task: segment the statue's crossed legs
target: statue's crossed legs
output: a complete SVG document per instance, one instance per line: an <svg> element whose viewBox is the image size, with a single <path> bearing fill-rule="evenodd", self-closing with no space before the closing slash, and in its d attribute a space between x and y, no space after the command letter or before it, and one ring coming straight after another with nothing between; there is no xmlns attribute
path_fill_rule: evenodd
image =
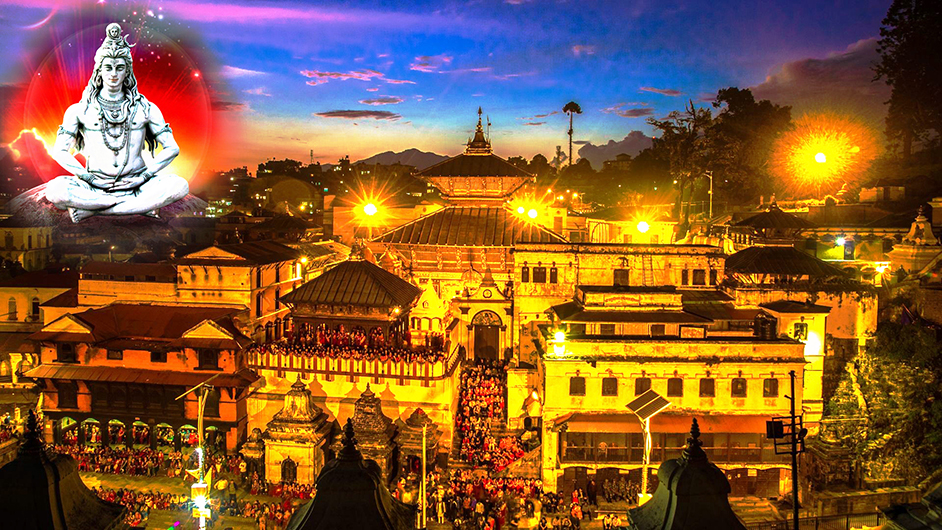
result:
<svg viewBox="0 0 942 530"><path fill-rule="evenodd" d="M109 190L97 187L73 175L60 176L46 184L46 198L59 209L67 209L73 222L77 222L94 215L131 215L138 214L156 217L159 209L186 197L189 192L188 182L180 176L168 175L155 175L149 180L131 189Z"/></svg>

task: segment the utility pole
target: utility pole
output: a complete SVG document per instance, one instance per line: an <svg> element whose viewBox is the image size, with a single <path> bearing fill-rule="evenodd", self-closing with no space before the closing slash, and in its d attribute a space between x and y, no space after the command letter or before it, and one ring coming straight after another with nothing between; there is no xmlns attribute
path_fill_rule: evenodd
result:
<svg viewBox="0 0 942 530"><path fill-rule="evenodd" d="M198 392L198 416L197 420L198 438L197 452L198 456L198 473L197 482L191 486L191 499L195 505L194 514L199 516L199 530L206 529L206 519L210 517L209 504L209 485L205 483L204 464L204 409L208 393L214 388L207 383L223 374L218 373L180 395L175 400L183 399L192 392Z"/></svg>
<svg viewBox="0 0 942 530"><path fill-rule="evenodd" d="M427 460L426 452L427 428L428 424L423 424L422 445L422 470L421 493L422 510L421 521L421 528L423 529L427 528Z"/></svg>
<svg viewBox="0 0 942 530"><path fill-rule="evenodd" d="M712 170L709 170L704 173L710 179L709 200L709 219L713 219L713 174Z"/></svg>
<svg viewBox="0 0 942 530"><path fill-rule="evenodd" d="M799 530L798 473L798 455L804 451L804 439L808 432L803 426L803 416L796 414L796 374L793 370L789 372L791 393L789 396L785 396L790 402L790 416L784 417L777 417L767 422L767 438L773 440L776 455L790 454L791 458L793 517L794 530Z"/></svg>

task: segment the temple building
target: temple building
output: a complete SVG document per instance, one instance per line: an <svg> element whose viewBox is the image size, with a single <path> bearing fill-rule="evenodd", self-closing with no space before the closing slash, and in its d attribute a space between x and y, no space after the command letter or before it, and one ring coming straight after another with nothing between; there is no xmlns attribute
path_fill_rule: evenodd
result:
<svg viewBox="0 0 942 530"><path fill-rule="evenodd" d="M265 433L264 443L266 474L267 479L273 482L312 484L325 463L333 425L328 416L313 403L311 393L302 380L300 375L284 399L284 406L268 424Z"/></svg>

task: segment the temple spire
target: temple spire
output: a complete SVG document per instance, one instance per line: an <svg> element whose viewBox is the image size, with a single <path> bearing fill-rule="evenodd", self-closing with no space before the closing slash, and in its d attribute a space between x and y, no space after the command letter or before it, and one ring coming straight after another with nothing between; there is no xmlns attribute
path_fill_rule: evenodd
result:
<svg viewBox="0 0 942 530"><path fill-rule="evenodd" d="M481 107L478 108L478 120L473 138L469 142L466 149L465 154L472 155L489 155L492 153L490 141L485 137L482 120L483 112Z"/></svg>

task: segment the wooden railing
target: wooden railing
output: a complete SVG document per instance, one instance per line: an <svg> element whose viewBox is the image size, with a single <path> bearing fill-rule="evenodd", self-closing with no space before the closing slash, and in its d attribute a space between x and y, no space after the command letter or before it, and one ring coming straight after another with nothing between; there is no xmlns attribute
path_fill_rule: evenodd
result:
<svg viewBox="0 0 942 530"><path fill-rule="evenodd" d="M282 372L299 372L307 374L320 374L336 377L350 376L425 381L445 379L451 375L460 361L459 347L456 347L441 360L431 362L419 360L412 362L399 361L363 360L310 356L312 357L291 353L279 353L251 350L247 352L247 364L249 368L260 370L272 370Z"/></svg>

